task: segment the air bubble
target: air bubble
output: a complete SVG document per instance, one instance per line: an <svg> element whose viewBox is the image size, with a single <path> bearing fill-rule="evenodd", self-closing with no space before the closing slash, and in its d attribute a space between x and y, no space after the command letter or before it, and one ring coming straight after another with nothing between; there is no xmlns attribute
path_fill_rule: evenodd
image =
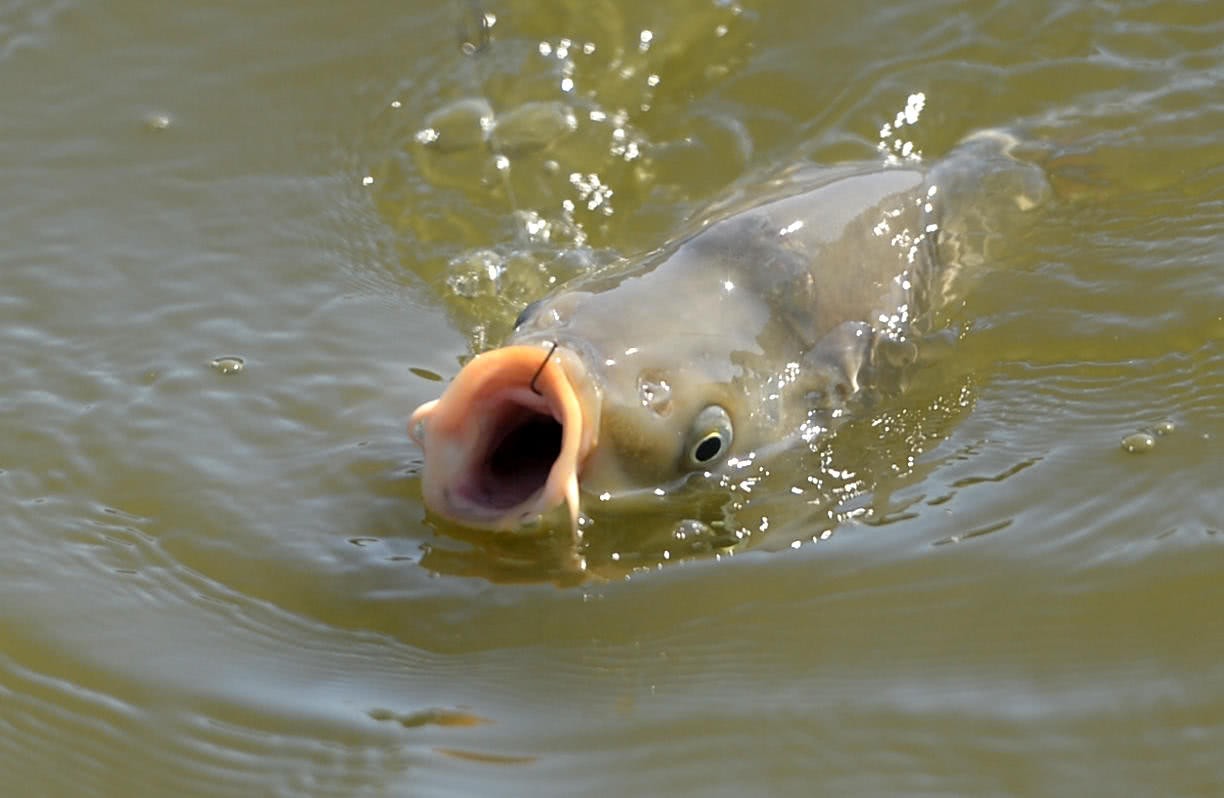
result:
<svg viewBox="0 0 1224 798"><path fill-rule="evenodd" d="M507 112L497 119L493 134L495 146L499 151L513 155L545 148L576 130L578 126L577 117L571 108L561 102L527 102Z"/></svg>
<svg viewBox="0 0 1224 798"><path fill-rule="evenodd" d="M1129 453L1144 453L1152 450L1155 445L1155 438L1152 434L1145 432L1135 432L1123 438L1121 443L1123 450Z"/></svg>
<svg viewBox="0 0 1224 798"><path fill-rule="evenodd" d="M243 372L245 368L245 362L243 358L236 356L223 356L214 359L209 363L210 367L224 375L228 375L237 374Z"/></svg>
<svg viewBox="0 0 1224 798"><path fill-rule="evenodd" d="M428 115L425 121L426 127L416 134L416 141L444 153L468 150L483 146L494 126L494 112L489 102L483 98L464 98L448 104Z"/></svg>

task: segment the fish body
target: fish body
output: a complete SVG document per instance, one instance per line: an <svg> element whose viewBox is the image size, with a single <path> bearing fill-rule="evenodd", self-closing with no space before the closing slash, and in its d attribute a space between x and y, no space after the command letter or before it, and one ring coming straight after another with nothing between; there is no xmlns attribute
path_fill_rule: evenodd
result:
<svg viewBox="0 0 1224 798"><path fill-rule="evenodd" d="M939 172L875 164L799 169L722 204L674 243L639 259L631 267L580 279L525 308L504 347L475 356L436 400L423 405L411 416L409 432L424 450L423 494L426 506L437 515L468 527L511 530L565 505L576 531L583 496L614 497L667 490L695 475L710 475L734 461L818 433L830 416L869 382L882 344L905 342L918 308L929 307L943 290L950 266L940 262L942 203L937 201ZM954 184L966 174L964 159L945 172ZM988 159L1011 159L996 141Z"/></svg>

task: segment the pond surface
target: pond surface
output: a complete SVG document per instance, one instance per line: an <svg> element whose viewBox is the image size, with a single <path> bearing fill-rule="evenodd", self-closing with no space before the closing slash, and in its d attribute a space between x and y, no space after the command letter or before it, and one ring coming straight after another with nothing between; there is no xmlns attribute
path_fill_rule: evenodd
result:
<svg viewBox="0 0 1224 798"><path fill-rule="evenodd" d="M11 796L806 795L1211 795L1224 777L1224 22L1217 2L866 2L687 0L180 4L11 0L0 5L0 535L0 773ZM493 539L437 524L420 506L420 453L405 435L405 418L475 351L497 344L521 306L566 278L656 248L730 187L803 159L827 163L915 153L933 163L974 130L1007 128L1025 141L1055 188L1037 223L985 259L962 301L944 311L943 351L905 393L874 405L816 448L695 499L595 519L586 539L587 573L566 568L564 539L546 534Z"/></svg>

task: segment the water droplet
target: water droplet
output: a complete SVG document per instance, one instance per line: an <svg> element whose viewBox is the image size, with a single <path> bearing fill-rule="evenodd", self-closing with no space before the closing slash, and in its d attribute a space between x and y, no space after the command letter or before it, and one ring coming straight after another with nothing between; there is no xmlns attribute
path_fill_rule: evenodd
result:
<svg viewBox="0 0 1224 798"><path fill-rule="evenodd" d="M1157 436L1165 436L1172 433L1175 429L1175 424L1170 420L1164 420L1155 425L1153 430Z"/></svg>
<svg viewBox="0 0 1224 798"><path fill-rule="evenodd" d="M459 46L460 52L467 56L472 56L486 49L491 41L491 31L498 20L493 13L481 10L476 3L472 3L467 13L461 17L459 29Z"/></svg>
<svg viewBox="0 0 1224 798"><path fill-rule="evenodd" d="M245 362L243 358L236 356L225 356L216 358L210 362L210 367L222 374L227 375L241 373L245 368Z"/></svg>

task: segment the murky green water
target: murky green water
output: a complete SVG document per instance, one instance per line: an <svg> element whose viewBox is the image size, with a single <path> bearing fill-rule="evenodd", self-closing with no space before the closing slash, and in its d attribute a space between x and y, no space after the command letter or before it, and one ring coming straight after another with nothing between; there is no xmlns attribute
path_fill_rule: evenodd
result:
<svg viewBox="0 0 1224 798"><path fill-rule="evenodd" d="M486 44L468 2L173 4L14 0L0 6L0 535L0 792L7 795L1211 795L1224 783L1224 453L1224 12L1214 3L682 1L488 3L497 20ZM1021 134L1047 167L1059 195L1037 225L984 264L962 306L947 309L947 351L901 396L852 421L815 455L785 459L720 499L595 522L585 583L565 571L557 538L492 540L427 523L418 498L419 453L404 435L405 416L476 348L496 344L521 304L556 280L657 245L735 181L795 161L879 157L880 130L920 91L927 105L900 134L932 162L972 130L1002 126ZM728 540L689 539L675 520L729 513Z"/></svg>

